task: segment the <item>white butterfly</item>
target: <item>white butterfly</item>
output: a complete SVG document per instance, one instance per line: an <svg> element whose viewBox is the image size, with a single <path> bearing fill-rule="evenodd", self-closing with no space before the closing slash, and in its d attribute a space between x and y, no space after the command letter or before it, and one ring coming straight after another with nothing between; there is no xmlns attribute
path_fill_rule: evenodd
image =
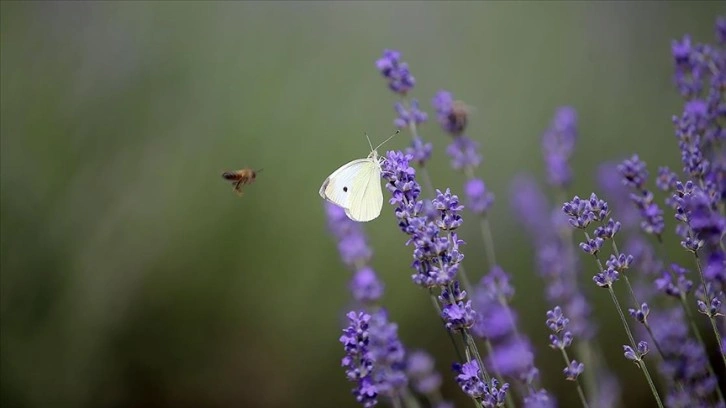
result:
<svg viewBox="0 0 726 408"><path fill-rule="evenodd" d="M324 199L333 203L344 209L347 216L351 219L358 222L367 222L379 217L382 208L383 198L380 182L381 174L381 164L385 159L378 156L377 149L400 132L396 131L393 135L380 144L374 150L369 138L368 142L371 147L371 151L367 158L354 160L342 166L333 172L323 183L319 191L320 196Z"/></svg>

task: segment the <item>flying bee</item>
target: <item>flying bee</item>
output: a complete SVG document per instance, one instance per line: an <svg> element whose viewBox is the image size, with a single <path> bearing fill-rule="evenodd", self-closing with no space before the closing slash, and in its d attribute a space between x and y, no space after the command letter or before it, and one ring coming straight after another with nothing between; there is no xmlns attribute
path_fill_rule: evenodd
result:
<svg viewBox="0 0 726 408"><path fill-rule="evenodd" d="M223 172L222 177L227 180L232 182L234 186L234 191L236 191L239 196L243 196L242 186L246 185L251 184L255 181L257 174L262 171L262 169L256 170L249 168L245 168L239 170Z"/></svg>
<svg viewBox="0 0 726 408"><path fill-rule="evenodd" d="M451 111L447 118L452 131L457 135L463 133L467 125L468 121L468 117L471 110L468 105L461 101L457 100L458 101L454 101Z"/></svg>

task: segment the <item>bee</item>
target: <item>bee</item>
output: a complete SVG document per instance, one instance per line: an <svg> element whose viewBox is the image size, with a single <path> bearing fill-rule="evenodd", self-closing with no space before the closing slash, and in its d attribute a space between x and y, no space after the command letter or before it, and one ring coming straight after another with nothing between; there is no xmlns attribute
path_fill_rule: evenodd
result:
<svg viewBox="0 0 726 408"><path fill-rule="evenodd" d="M243 196L242 186L246 185L251 184L255 181L257 174L263 169L255 170L248 168L243 168L243 169L232 171L227 171L222 173L222 177L227 180L232 182L234 186L234 191L236 191L239 196Z"/></svg>
<svg viewBox="0 0 726 408"><path fill-rule="evenodd" d="M447 118L450 126L456 135L463 133L467 125L468 121L468 117L471 110L469 106L463 102L458 100L454 101L452 109Z"/></svg>

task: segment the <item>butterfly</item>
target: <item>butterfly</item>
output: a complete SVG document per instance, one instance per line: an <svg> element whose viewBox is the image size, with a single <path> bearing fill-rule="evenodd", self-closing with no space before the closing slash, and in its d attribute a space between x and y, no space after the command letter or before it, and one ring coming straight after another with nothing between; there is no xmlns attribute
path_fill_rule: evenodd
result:
<svg viewBox="0 0 726 408"><path fill-rule="evenodd" d="M364 159L357 159L343 165L326 178L319 191L320 197L344 209L346 214L351 220L359 222L367 222L376 218L380 215L383 203L383 197L380 183L381 173L381 165L385 159L379 156L376 150L401 131L398 130L374 149L366 134L372 152Z"/></svg>

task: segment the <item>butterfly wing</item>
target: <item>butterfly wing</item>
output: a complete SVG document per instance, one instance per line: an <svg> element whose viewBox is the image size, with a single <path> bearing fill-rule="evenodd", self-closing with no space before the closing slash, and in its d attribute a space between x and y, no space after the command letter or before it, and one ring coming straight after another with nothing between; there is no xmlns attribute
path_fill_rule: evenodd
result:
<svg viewBox="0 0 726 408"><path fill-rule="evenodd" d="M379 216L383 205L383 197L380 183L381 173L380 165L376 159L366 159L367 163L361 167L358 173L353 180L352 191L352 196L349 207L345 208L346 215L354 221L363 222L371 221Z"/></svg>
<svg viewBox="0 0 726 408"><path fill-rule="evenodd" d="M345 164L336 170L325 180L320 189L319 193L322 198L335 204L345 209L350 208L354 191L353 186L360 177L362 173L368 173L368 168L372 164L370 159L357 159Z"/></svg>

